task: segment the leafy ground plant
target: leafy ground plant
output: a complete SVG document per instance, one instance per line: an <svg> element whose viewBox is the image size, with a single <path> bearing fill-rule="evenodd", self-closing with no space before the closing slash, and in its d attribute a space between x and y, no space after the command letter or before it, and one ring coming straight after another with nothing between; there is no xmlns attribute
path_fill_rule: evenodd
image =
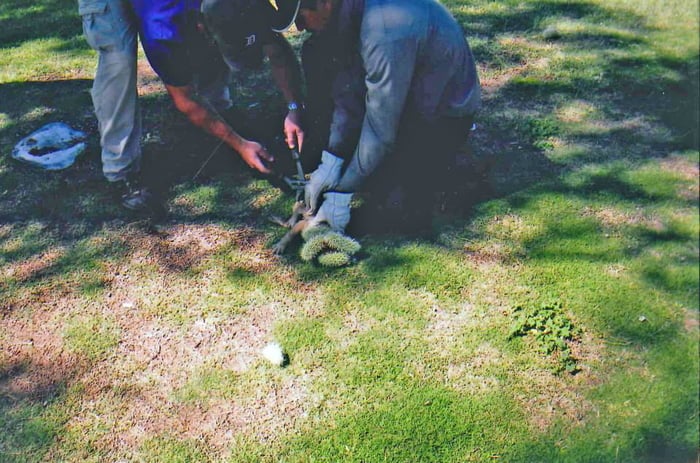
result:
<svg viewBox="0 0 700 463"><path fill-rule="evenodd" d="M228 149L191 126L173 107L164 88L140 55L139 86L144 132L144 172L154 180L168 215L156 224L127 214L114 202L102 178L97 128L89 92L97 59L84 40L75 0L0 0L0 462L367 462L556 462L688 462L697 460L699 419L700 165L698 146L698 62L700 12L696 0L443 0L468 35L479 69L484 101L472 147L484 166L484 179L474 180L463 215L436 214L431 237L418 239L395 235L354 236L363 246L354 265L331 269L298 258L298 248L280 258L270 248L285 232L267 217L288 214L294 201L266 179L253 177ZM31 169L9 158L14 144L39 127L60 120L88 134L88 148L70 169L51 173ZM279 134L286 108L265 67L260 73L240 75L231 83L241 130L257 129L256 138ZM282 369L264 360L260 351L274 341L290 356ZM567 346L579 372L574 375L551 371ZM586 329L566 342L569 320ZM269 140L278 163L289 155ZM305 35L288 34L297 52ZM509 339L514 323L524 335Z"/></svg>
<svg viewBox="0 0 700 463"><path fill-rule="evenodd" d="M574 327L569 318L565 314L560 302L543 304L538 308L530 309L519 306L514 309L513 314L515 319L509 337L513 338L519 336L534 335L541 351L544 355L556 354L557 366L557 371L565 371L572 374L579 371L576 360L572 355L569 343L579 340L580 330Z"/></svg>

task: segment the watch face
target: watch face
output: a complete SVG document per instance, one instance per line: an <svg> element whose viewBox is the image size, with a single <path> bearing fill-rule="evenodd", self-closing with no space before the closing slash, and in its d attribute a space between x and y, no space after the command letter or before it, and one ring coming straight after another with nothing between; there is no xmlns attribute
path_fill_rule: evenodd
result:
<svg viewBox="0 0 700 463"><path fill-rule="evenodd" d="M299 109L299 107L297 103L295 102L290 102L288 105L288 110L290 111L294 111Z"/></svg>

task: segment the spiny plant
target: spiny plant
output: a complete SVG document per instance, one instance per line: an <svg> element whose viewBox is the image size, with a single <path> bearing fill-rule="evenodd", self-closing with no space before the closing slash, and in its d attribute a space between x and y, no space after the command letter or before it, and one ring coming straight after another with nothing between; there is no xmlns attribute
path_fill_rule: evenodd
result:
<svg viewBox="0 0 700 463"><path fill-rule="evenodd" d="M331 267L338 267L346 265L350 263L353 255L357 253L361 248L360 243L353 239L343 234L333 231L328 227L322 225L309 228L302 232L302 238L307 241L302 247L300 253L301 258L305 261L313 261L315 258L322 266Z"/></svg>
<svg viewBox="0 0 700 463"><path fill-rule="evenodd" d="M543 354L550 355L557 353L558 363L556 370L558 372L564 371L573 374L579 371L576 359L572 356L569 343L580 338L580 329L574 327L571 321L564 313L561 302L542 303L539 308L525 308L518 305L514 310L515 320L510 332L509 339L519 336L525 336L529 334L533 334Z"/></svg>

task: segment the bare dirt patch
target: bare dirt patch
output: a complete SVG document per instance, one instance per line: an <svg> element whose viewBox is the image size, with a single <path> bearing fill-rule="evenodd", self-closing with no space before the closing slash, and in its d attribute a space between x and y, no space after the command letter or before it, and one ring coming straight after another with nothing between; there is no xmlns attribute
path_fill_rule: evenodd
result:
<svg viewBox="0 0 700 463"><path fill-rule="evenodd" d="M574 376L564 373L555 373L544 370L515 370L514 375L525 390L518 397L532 426L539 431L545 431L557 421L562 420L572 423L577 426L585 424L587 416L595 412L595 405L584 397L581 391L601 381L592 365L599 364L603 356L604 346L602 342L588 335L584 334L580 340L568 343L572 355L576 360L579 372Z"/></svg>
<svg viewBox="0 0 700 463"><path fill-rule="evenodd" d="M505 263L512 259L510 249L501 243L494 242L489 244L488 246L476 246L468 244L465 244L464 251L469 261L482 269L487 269Z"/></svg>
<svg viewBox="0 0 700 463"><path fill-rule="evenodd" d="M58 247L47 250L38 256L34 256L24 261L18 261L6 266L3 270L3 277L10 278L18 282L25 282L40 276L52 267L64 254L65 250Z"/></svg>
<svg viewBox="0 0 700 463"><path fill-rule="evenodd" d="M252 231L244 229L226 230L217 225L175 225L161 228L156 235L145 231L136 231L129 241L132 252L131 259L143 263L153 263L166 272L180 272L195 267L207 257L212 255L224 246L231 244L249 244L251 237Z"/></svg>
<svg viewBox="0 0 700 463"><path fill-rule="evenodd" d="M138 88L139 96L147 96L155 94L165 94L165 88L160 79L150 66L146 59L139 59L137 66L137 70Z"/></svg>
<svg viewBox="0 0 700 463"><path fill-rule="evenodd" d="M78 447L83 437L107 456L135 455L146 440L162 435L199 440L216 455L225 455L230 444L243 435L263 442L293 427L304 419L315 403L309 392L312 377L308 374L292 375L267 365L258 352L272 339L272 330L276 322L316 308L317 296L303 283L288 298L278 293L248 301L234 314L217 313L214 306L211 316L197 316L197 310L229 269L240 268L254 276L273 270L281 279L295 279L292 271L280 266L279 261L266 246L264 237L249 228L228 229L217 224L179 224L162 226L157 232L134 225L114 223L90 240L90 246L99 247L110 242L126 247L117 259L107 259L100 266L107 289L93 297L78 296L69 285L55 292L50 284L38 286L37 292L23 291L13 307L23 307L22 312L12 311L0 320L3 350L0 360L0 397L10 403L45 400L59 391L71 391L69 416L65 428ZM119 334L118 346L94 362L66 349L63 337L67 323L87 314L115 321ZM36 278L61 256L61 248L53 248L2 270L16 279ZM175 308L181 319L162 318L156 309L144 310L149 301L160 299L175 303L181 300L192 304ZM231 381L212 391L197 381L213 371ZM222 254L231 253L230 265L206 265L210 259L223 259ZM195 397L182 397L187 388L194 389Z"/></svg>
<svg viewBox="0 0 700 463"><path fill-rule="evenodd" d="M698 316L698 312L693 310L685 309L684 326L687 331L691 333L697 333L700 328L700 321Z"/></svg>
<svg viewBox="0 0 700 463"><path fill-rule="evenodd" d="M71 382L80 372L84 368L84 364L75 356L64 352L50 350L43 350L41 354L16 349L8 355L11 359L10 363L0 367L0 403L4 402L14 404L27 401L45 404L62 391L63 387Z"/></svg>
<svg viewBox="0 0 700 463"><path fill-rule="evenodd" d="M509 362L499 350L487 343L480 344L475 349L471 349L472 342L469 338L471 331L481 329L493 323L493 317L500 316L500 312L481 312L474 305L467 303L452 307L443 307L435 302L432 306L431 320L424 332L424 339L430 347L430 355L426 356L427 363L417 359L413 366L417 375L424 378L438 381L447 387L460 393L470 394L490 392L500 387L500 382L494 375L493 369L503 368L502 364Z"/></svg>
<svg viewBox="0 0 700 463"><path fill-rule="evenodd" d="M627 211L612 207L586 207L583 211L583 216L591 216L598 220L604 226L611 229L619 229L625 226L641 226L656 232L663 232L667 227L660 218L643 213L641 209L631 211Z"/></svg>
<svg viewBox="0 0 700 463"><path fill-rule="evenodd" d="M426 331L429 338L438 341L450 343L466 328L478 326L479 322L479 318L476 313L476 308L469 303L465 303L458 307L451 308L441 307L436 300L432 306L432 320Z"/></svg>
<svg viewBox="0 0 700 463"><path fill-rule="evenodd" d="M673 155L661 160L661 167L665 170L679 174L683 178L687 180L696 182L697 183L700 176L700 166L699 164L681 156L677 156Z"/></svg>
<svg viewBox="0 0 700 463"><path fill-rule="evenodd" d="M177 328L157 320L134 327L124 333L118 350L110 361L96 365L82 380L86 387L85 401L93 404L94 410L79 413L71 421L76 427L100 425L99 417L107 410L110 418L119 424L114 434L103 438L101 445L107 450L118 448L122 451L139 448L146 438L167 434L183 438L192 438L204 443L216 453L224 452L235 436L245 434L261 441L267 440L303 419L312 405L308 399L309 376L287 376L264 382L253 382L244 390L227 391L198 389L197 378L214 370L245 382L246 373L263 365L259 352L269 338L274 319L283 311L278 305L253 308L243 316L232 319L197 320L185 327ZM183 388L195 387L197 396L193 399L180 398Z"/></svg>
<svg viewBox="0 0 700 463"><path fill-rule="evenodd" d="M0 360L0 395L14 403L25 400L36 401L43 401L48 399L61 387L68 384L86 368L85 360L64 349L63 342L60 336L61 314L70 307L79 304L79 301L66 299L60 302L54 300L50 306L42 306L47 310L36 310L32 316L7 318L0 320L3 350Z"/></svg>
<svg viewBox="0 0 700 463"><path fill-rule="evenodd" d="M585 424L585 417L595 409L594 405L580 394L570 388L562 381L550 376L546 373L539 374L529 371L526 378L530 383L532 388L542 393L534 396L528 393L521 396L525 411L525 416L529 416L529 422L537 431L544 432L559 419L578 426Z"/></svg>
<svg viewBox="0 0 700 463"><path fill-rule="evenodd" d="M501 352L494 347L488 344L483 344L478 346L474 353L469 356L469 359L463 362L449 364L445 373L445 385L462 393L486 393L494 391L501 386L500 381L489 373L489 368L494 365L503 364L506 360Z"/></svg>

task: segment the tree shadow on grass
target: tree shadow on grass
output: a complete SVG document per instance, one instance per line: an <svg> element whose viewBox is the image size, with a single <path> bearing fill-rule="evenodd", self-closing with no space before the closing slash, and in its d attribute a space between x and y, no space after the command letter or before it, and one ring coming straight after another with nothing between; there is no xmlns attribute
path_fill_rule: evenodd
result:
<svg viewBox="0 0 700 463"><path fill-rule="evenodd" d="M12 324L12 320L53 305L65 295L91 300L113 290L122 264L137 252L145 252L162 273L187 274L210 254L165 236L142 219L122 210L110 193L102 176L96 124L89 93L91 80L69 80L65 81L13 83L0 84L3 118L0 127L0 236L0 317ZM215 207L204 214L188 213L167 217L166 227L216 222L226 227L258 227L261 207L252 203L253 190L245 191L257 181L231 152L220 152L204 165L217 142L193 128L176 113L167 96L155 95L141 98L145 132L157 128L163 136L145 139L143 170L155 179L156 187L166 199L182 185L183 189L213 185ZM69 417L51 409L55 402L60 409L67 403L63 392L81 376L63 363L55 365L56 371L49 374L50 365L35 365L31 359L20 365L20 353L13 351L8 363L0 363L0 428L5 430L0 440L0 461L40 461L51 447ZM89 138L89 147L68 170L54 172L41 171L18 163L9 157L14 144L31 132L48 123L59 120L86 132ZM243 215L231 215L229 205L242 198L251 203ZM28 376L42 377L46 380L21 391L15 386L29 383ZM200 167L199 177L191 179Z"/></svg>
<svg viewBox="0 0 700 463"><path fill-rule="evenodd" d="M284 196L272 194L266 177L253 174L234 152L195 128L177 112L165 94L150 94L140 98L144 116L143 173L162 201L170 204L171 212L157 221L121 209L118 197L103 178L97 129L90 96L91 80L69 80L63 81L0 84L0 98L3 102L4 118L0 127L0 233L0 290L3 294L0 313L9 315L35 302L52 300L62 294L73 293L91 297L112 291L115 270L136 253L143 252L164 273L189 273L213 251L202 248L177 226L215 223L226 229L269 231L273 227L265 220L271 208L284 216L290 204ZM88 134L88 148L69 169L50 172L24 165L10 158L11 150L20 139L48 122L63 121ZM281 129L283 114L259 112L250 118L250 112L234 111L227 114L244 136L261 141L278 157L277 165L293 173L291 155L277 134ZM210 192L201 208L200 190ZM270 195L270 201L258 201L259 194Z"/></svg>
<svg viewBox="0 0 700 463"><path fill-rule="evenodd" d="M516 73L528 54L507 44L475 46L476 61L514 75L502 85L487 89L486 103L474 142L479 155L492 156L489 180L494 189L479 201L504 197L516 209L542 192L564 194L590 201L604 194L611 201L649 205L669 200L665 195L644 190L615 173L595 175L575 188L553 180L559 175L579 169L583 161L609 162L592 152L573 162L553 162L542 143L563 133L553 111L562 100L579 99L605 109L604 116L613 121L633 112L657 120L674 134L674 143L652 139L648 150L628 149L636 138L634 130L611 131L607 136L621 146L617 159L637 164L661 146L667 147L657 155L664 156L672 149L697 146L697 63L691 58L646 57L635 55L634 48L645 44L644 33L650 30L639 16L582 2L570 3L535 2L489 14L456 12L458 19L467 26L468 36L488 40L521 35L536 45L557 44L564 53L585 50L598 55L592 64L598 72L579 75L580 66L573 62L574 72L562 79L545 81ZM15 294L33 291L43 283L83 278L86 292L108 289L110 282L100 280L102 261L123 259L129 247L90 245L90 240L104 226L125 227L132 221L104 192L88 80L0 85L0 100L10 120L0 128L0 146L5 155L19 138L47 122L62 119L89 132L92 146L71 170L51 174L17 166L5 156L0 161L0 220L6 224L0 230L3 265L22 263L50 252L56 242L71 250L27 269L23 278L12 282ZM176 113L165 96L142 97L146 132L158 128L164 136L144 143L144 169L158 182L157 189L167 198L176 195L202 202L200 190L210 189L206 208L176 209L167 220L186 225L215 222L228 227L248 226L257 231L263 229L261 214L286 208L291 199L280 196L260 205L251 200L260 191L235 154L223 148L208 160L218 142L198 132ZM433 275L419 274L420 265L430 260L431 249L397 240L369 237L373 252L360 266L333 272L317 267L302 267L297 276L303 282L333 283L342 280L338 299L391 282L457 297L461 287L469 283L468 271L453 279L442 266ZM684 244L689 237L678 231L639 231L637 244L630 249L603 245L576 249L570 242L585 240L595 243L601 240L599 224L585 219L562 223L552 216L543 234L524 244L529 257L549 262L556 256L559 261L613 263L631 253L639 253L659 242ZM0 41L11 45L50 35L68 40L75 36L77 19L74 1L43 1L38 6L58 9L68 28L8 26ZM556 41L546 42L538 35L547 23L560 19L598 21L627 32L617 33L608 31L564 34ZM640 345L669 339L675 327L659 333L625 328L623 320L611 321L617 334ZM12 13L22 23L43 24L46 12L11 1L0 9ZM667 269L650 265L642 269L649 283L677 291L677 279ZM198 260L187 258L181 262L163 261L163 267L174 273L187 272ZM254 271L234 268L229 275L231 282L252 284ZM273 116L261 115L250 130L277 125ZM489 115L504 107L513 114L512 125ZM403 418L401 404L391 405L386 414ZM369 426L374 418L364 414L348 418ZM591 141L600 136L593 132L578 135L580 141ZM161 248L163 255L183 252L183 248ZM1 419L13 424L27 421L9 419L10 407ZM26 439L18 444L32 449L32 442ZM532 122L552 118L553 125ZM10 375L21 374L21 369L10 369ZM611 304L621 302L612 297L604 301ZM68 48L86 45L72 41ZM613 52L629 55L616 58Z"/></svg>
<svg viewBox="0 0 700 463"><path fill-rule="evenodd" d="M42 461L54 440L69 417L54 407L60 408L68 386L86 368L73 357L61 354L51 353L39 360L28 355L15 357L11 363L0 363L0 427L3 431L0 435L0 446L2 450L0 458L3 462L13 462Z"/></svg>
<svg viewBox="0 0 700 463"><path fill-rule="evenodd" d="M13 47L28 41L47 38L70 39L81 33L81 23L76 2L72 0L40 0L29 2L21 0L4 0L0 6L0 49ZM83 41L76 45L86 50L90 47Z"/></svg>
<svg viewBox="0 0 700 463"><path fill-rule="evenodd" d="M671 130L672 140L661 139L649 143L651 150L639 154L646 157L653 148L665 147L667 151L678 149L698 149L699 135L699 119L698 102L700 98L698 87L698 62L691 57L685 59L666 57L631 56L624 58L603 55L592 65L601 71L593 78L573 78L557 81L515 78L501 88L495 97L496 100L522 101L535 100L544 105L556 105L563 95L568 95L584 101L589 101L597 107L606 108L606 115L612 122L619 121L621 116L640 115L657 121L663 126ZM614 140L621 138L612 133L602 136L607 139ZM626 131L634 138L641 135L630 130ZM631 140L622 138L621 144L631 144ZM601 134L592 134L591 137L601 138ZM635 153L626 152L627 156L634 156ZM641 133L647 138L653 135ZM650 68L658 71L649 72ZM586 137L583 133L579 138Z"/></svg>

